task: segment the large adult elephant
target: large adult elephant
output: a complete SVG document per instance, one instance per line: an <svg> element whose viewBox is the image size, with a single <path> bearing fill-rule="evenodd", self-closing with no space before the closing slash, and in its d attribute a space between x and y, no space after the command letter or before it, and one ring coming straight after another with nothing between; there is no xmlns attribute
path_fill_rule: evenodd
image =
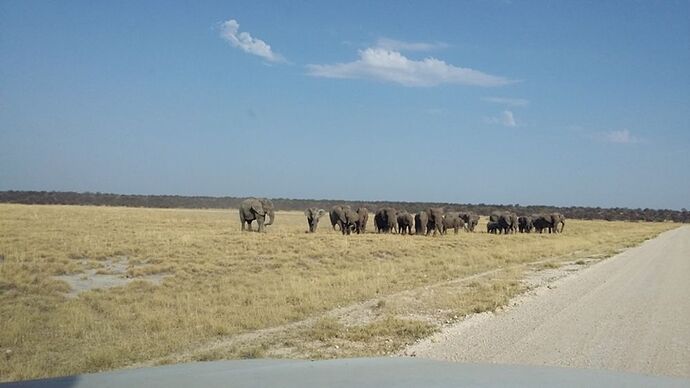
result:
<svg viewBox="0 0 690 388"><path fill-rule="evenodd" d="M565 217L562 213L555 212L550 215L553 226L554 233L562 233L564 228L565 221ZM561 224L560 232L558 229L558 225Z"/></svg>
<svg viewBox="0 0 690 388"><path fill-rule="evenodd" d="M563 231L565 221L565 217L559 213L554 213L550 214L539 214L533 216L533 224L537 232L541 233L545 230L548 230L549 233L558 233ZM558 224L561 224L561 228L559 232L558 228Z"/></svg>
<svg viewBox="0 0 690 388"><path fill-rule="evenodd" d="M531 216L532 222L536 232L541 234L545 230L551 230L552 226L551 220L549 216L542 214L536 214Z"/></svg>
<svg viewBox="0 0 690 388"><path fill-rule="evenodd" d="M505 234L517 232L517 215L514 213L505 211L507 212L493 212L490 216L489 222L497 222L499 227L499 231L501 231Z"/></svg>
<svg viewBox="0 0 690 388"><path fill-rule="evenodd" d="M433 235L436 235L436 233L443 234L443 218L444 212L443 208L431 208L427 210L429 217L429 221L427 227L427 235L433 232Z"/></svg>
<svg viewBox="0 0 690 388"><path fill-rule="evenodd" d="M459 229L466 227L464 221L457 213L446 213L443 217L443 233L446 234L448 229L454 229L454 234L458 234Z"/></svg>
<svg viewBox="0 0 690 388"><path fill-rule="evenodd" d="M416 234L421 235L426 235L427 231L427 227L429 222L429 215L426 210L422 210L414 216Z"/></svg>
<svg viewBox="0 0 690 388"><path fill-rule="evenodd" d="M354 210L349 206L343 208L343 212L344 218L339 222L341 229L342 233L348 235L353 231L361 232L358 226L360 221L360 215Z"/></svg>
<svg viewBox="0 0 690 388"><path fill-rule="evenodd" d="M367 208L361 207L356 210L356 212L359 216L359 219L356 226L357 233L365 233L368 221L369 213Z"/></svg>
<svg viewBox="0 0 690 388"><path fill-rule="evenodd" d="M414 225L414 217L406 211L403 211L397 214L397 219L398 233L403 234L412 234L412 229Z"/></svg>
<svg viewBox="0 0 690 388"><path fill-rule="evenodd" d="M251 222L256 220L258 224L258 232L265 232L265 227L274 223L275 218L273 202L265 198L248 198L241 203L239 211L239 214L242 226L242 231L247 230L251 231L252 229ZM264 222L267 215L269 218L268 222ZM245 227L245 222L246 224L246 230Z"/></svg>
<svg viewBox="0 0 690 388"><path fill-rule="evenodd" d="M478 224L479 220L479 216L472 213L464 212L466 213L461 213L459 214L460 218L462 218L465 223L466 227L468 231L474 232L476 227Z"/></svg>
<svg viewBox="0 0 690 388"><path fill-rule="evenodd" d="M530 233L534 227L532 217L528 216L522 216L518 217L518 228L520 233Z"/></svg>
<svg viewBox="0 0 690 388"><path fill-rule="evenodd" d="M343 234L348 234L354 229L354 225L350 225L350 221L354 222L354 220L356 212L348 205L343 206L334 206L331 210L329 214L332 225L335 231L335 225L337 225ZM349 228L349 230L345 229Z"/></svg>
<svg viewBox="0 0 690 388"><path fill-rule="evenodd" d="M316 231L318 224L320 218L326 214L326 211L323 209L318 209L314 207L313 208L309 208L304 211L304 213L307 218L310 233L314 233Z"/></svg>
<svg viewBox="0 0 690 388"><path fill-rule="evenodd" d="M397 226L397 212L394 208L385 207L387 208L382 208L377 211L374 218L376 228L379 233L383 233L396 232Z"/></svg>
<svg viewBox="0 0 690 388"><path fill-rule="evenodd" d="M339 225L338 221L342 218L344 217L343 211L343 207L338 205L332 207L329 213L330 222L331 222L333 230L335 231L336 229L336 225Z"/></svg>

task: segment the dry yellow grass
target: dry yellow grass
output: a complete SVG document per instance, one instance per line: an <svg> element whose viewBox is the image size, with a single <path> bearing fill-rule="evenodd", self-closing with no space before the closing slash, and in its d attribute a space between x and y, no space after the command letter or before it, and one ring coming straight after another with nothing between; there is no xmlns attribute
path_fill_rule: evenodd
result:
<svg viewBox="0 0 690 388"><path fill-rule="evenodd" d="M609 255L677 226L669 223L634 223L567 220L564 235L537 234L497 236L484 233L449 235L435 238L374 234L343 236L331 230L326 216L315 234L306 234L306 218L299 212L278 212L275 225L269 226L267 234L241 233L236 210L178 210L57 206L0 205L0 304L0 380L4 381L105 370L166 357L224 338L322 315L331 309L487 271L554 257L572 260ZM348 340L363 343L373 338L384 339L373 350L363 347L346 354L374 354L399 347L403 342L432 332L433 324L398 318L399 312L424 308L418 304L380 303L381 319L344 329L341 322L324 320L304 330L297 330L282 339L286 346L299 347L299 342ZM445 291L425 300L426 305L456 314L495 308L520 289L516 275L505 279L495 278L479 281L466 289L470 298ZM66 296L70 286L54 277L94 269L107 274L106 265L113 257L127 262L127 275L137 280L120 287L87 291L74 298ZM256 346L197 358L256 357L267 353L267 345L257 342ZM141 279L150 275L166 275L159 286ZM330 356L319 351L316 356Z"/></svg>

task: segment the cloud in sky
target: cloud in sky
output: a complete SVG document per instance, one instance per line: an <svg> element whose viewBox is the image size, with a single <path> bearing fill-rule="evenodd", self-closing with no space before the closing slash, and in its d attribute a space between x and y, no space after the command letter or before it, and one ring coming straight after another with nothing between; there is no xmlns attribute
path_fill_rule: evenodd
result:
<svg viewBox="0 0 690 388"><path fill-rule="evenodd" d="M455 66L438 59L431 57L420 60L409 59L397 51L376 47L359 51L359 59L353 62L330 64L307 64L308 74L317 77L348 79L370 79L395 83L411 87L428 87L443 84L456 84L487 87L500 86L516 82L506 78L487 74L477 70Z"/></svg>
<svg viewBox="0 0 690 388"><path fill-rule="evenodd" d="M630 131L626 129L614 131L607 132L602 134L602 138L606 141L611 143L622 144L630 144L639 143L640 139L630 133Z"/></svg>
<svg viewBox="0 0 690 388"><path fill-rule="evenodd" d="M449 47L449 45L445 43L441 42L430 43L424 42L406 42L382 37L377 40L375 47L388 50L395 51L430 51Z"/></svg>
<svg viewBox="0 0 690 388"><path fill-rule="evenodd" d="M259 56L271 62L286 62L285 58L279 54L272 51L271 46L262 40L251 36L248 32L239 32L239 24L236 20L231 19L221 23L220 32L221 37L230 43L234 47L239 48L248 53Z"/></svg>
<svg viewBox="0 0 690 388"><path fill-rule="evenodd" d="M484 97L480 100L487 102L499 104L516 107L523 107L529 105L529 100L518 98L491 97Z"/></svg>
<svg viewBox="0 0 690 388"><path fill-rule="evenodd" d="M508 127L516 127L517 123L515 119L512 111L505 110L497 117L491 117L486 119L486 122L490 124L499 124Z"/></svg>

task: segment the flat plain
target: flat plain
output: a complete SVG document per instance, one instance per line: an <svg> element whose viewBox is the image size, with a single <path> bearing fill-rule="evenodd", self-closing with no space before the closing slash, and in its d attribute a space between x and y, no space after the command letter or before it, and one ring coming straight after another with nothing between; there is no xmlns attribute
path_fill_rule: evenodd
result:
<svg viewBox="0 0 690 388"><path fill-rule="evenodd" d="M679 225L670 223L638 223L567 220L564 234L533 234L493 235L483 232L485 217L476 232L431 237L374 234L371 222L367 234L344 236L332 230L326 215L315 234L308 234L306 219L301 212L276 212L276 221L265 234L241 232L237 210L207 210L15 205L1 204L0 211L0 381L6 381L108 370L124 367L212 359L272 357L323 358L391 354L472 312L494 311L528 287L523 281L527 273L558 267L564 264L587 266Z"/></svg>

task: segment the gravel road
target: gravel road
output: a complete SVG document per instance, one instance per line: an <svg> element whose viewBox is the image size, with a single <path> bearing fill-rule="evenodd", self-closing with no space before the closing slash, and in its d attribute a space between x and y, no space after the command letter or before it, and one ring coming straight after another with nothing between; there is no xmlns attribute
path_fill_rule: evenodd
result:
<svg viewBox="0 0 690 388"><path fill-rule="evenodd" d="M684 226L664 233L636 247L538 289L515 300L511 306L496 314L488 313L475 315L407 349L404 353L439 360L558 366L614 370L664 376L690 377L690 226Z"/></svg>

